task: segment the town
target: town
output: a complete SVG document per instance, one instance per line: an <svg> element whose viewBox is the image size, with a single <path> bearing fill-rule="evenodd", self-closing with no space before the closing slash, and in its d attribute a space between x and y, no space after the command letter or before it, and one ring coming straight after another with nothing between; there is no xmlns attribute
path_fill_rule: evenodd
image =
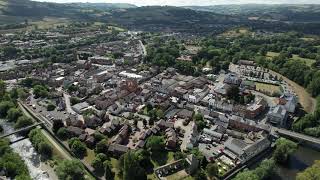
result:
<svg viewBox="0 0 320 180"><path fill-rule="evenodd" d="M219 179L230 179L249 165L259 160L275 148L277 139L283 136L315 145L320 145L320 140L287 130L298 116L302 108L297 93L293 87L292 83L273 71L247 59L241 59L218 70L208 66L188 72L188 63L194 61L193 56L200 53L199 38L186 36L178 33L164 33L156 36L151 33L124 30L117 27L91 24L75 24L68 27L59 27L48 31L40 30L29 33L8 33L1 35L1 46L7 47L1 56L3 60L0 65L0 76L6 85L7 90L22 90L22 95L17 102L22 111L39 124L33 125L33 121L25 123L18 127L30 129L44 129L53 139L51 143L55 143L74 158L78 158L88 172L87 176L96 179L114 179L115 177L128 175L123 172L126 167L118 168L116 164L131 158L130 153L140 157L141 164L131 163L131 171L136 172L134 179L142 178L141 165L149 179L180 179L198 175L204 161L216 166L217 171L213 176ZM178 54L174 60L182 66L167 67L148 62L150 48L156 45L156 41L168 42L179 47ZM55 172L46 174L50 179L56 177ZM109 171L101 172L105 165ZM3 138L13 134L4 134ZM107 157L113 159L108 162Z"/></svg>

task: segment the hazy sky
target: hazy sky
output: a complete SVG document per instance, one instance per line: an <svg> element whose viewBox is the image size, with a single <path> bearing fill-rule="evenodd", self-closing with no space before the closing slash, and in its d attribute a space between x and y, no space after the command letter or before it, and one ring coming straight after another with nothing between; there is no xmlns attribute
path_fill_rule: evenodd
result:
<svg viewBox="0 0 320 180"><path fill-rule="evenodd" d="M320 4L320 0L35 0L38 1L56 2L60 3L81 2L97 2L102 3L100 2L107 3L127 3L134 4L139 6L152 5L166 5L181 6L194 5L203 6L207 5L226 4L244 4L248 3L267 4L280 4L284 3L289 4Z"/></svg>

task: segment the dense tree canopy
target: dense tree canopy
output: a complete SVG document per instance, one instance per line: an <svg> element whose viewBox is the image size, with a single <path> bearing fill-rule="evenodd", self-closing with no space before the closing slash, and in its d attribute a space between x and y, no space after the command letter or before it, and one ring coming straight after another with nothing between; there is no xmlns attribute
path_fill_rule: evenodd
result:
<svg viewBox="0 0 320 180"><path fill-rule="evenodd" d="M152 136L148 138L146 145L146 147L152 151L153 152L158 152L163 150L165 146L165 141L163 137L161 136Z"/></svg>
<svg viewBox="0 0 320 180"><path fill-rule="evenodd" d="M297 149L297 144L290 140L283 138L281 138L276 141L276 148L273 154L273 156L274 160L278 163L285 164L292 153L293 154Z"/></svg>
<svg viewBox="0 0 320 180"><path fill-rule="evenodd" d="M320 179L320 161L318 160L316 160L313 165L309 167L302 172L298 173L297 177L295 178L298 180L316 180Z"/></svg>
<svg viewBox="0 0 320 180"><path fill-rule="evenodd" d="M73 180L83 180L85 179L84 174L85 171L83 166L80 161L76 160L63 160L63 161L59 163L55 170L56 170L57 175L60 180L68 180L66 179Z"/></svg>

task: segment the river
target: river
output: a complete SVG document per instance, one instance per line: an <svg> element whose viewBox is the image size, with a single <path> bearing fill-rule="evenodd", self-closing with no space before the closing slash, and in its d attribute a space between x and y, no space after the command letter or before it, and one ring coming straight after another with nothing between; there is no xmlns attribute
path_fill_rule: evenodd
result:
<svg viewBox="0 0 320 180"><path fill-rule="evenodd" d="M41 169L41 166L40 155L36 152L29 139L25 139L20 141L19 141L11 145L11 147L14 151L14 152L18 153L25 163L26 164L30 174L31 178L35 180L49 180L49 174ZM12 124L5 121L4 120L0 120L0 126L1 124L4 130L3 134L9 133L14 131L13 126ZM12 141L16 140L21 139L21 136L15 135L13 135L8 138Z"/></svg>
<svg viewBox="0 0 320 180"><path fill-rule="evenodd" d="M288 165L285 166L277 165L276 174L272 179L273 180L295 180L297 174L313 164L315 160L320 160L320 152L313 149L307 146L300 145L295 153L291 156L289 160ZM262 162L260 161L259 161L249 166L249 169L254 169ZM270 158L272 155L272 153L269 153L266 158Z"/></svg>
<svg viewBox="0 0 320 180"><path fill-rule="evenodd" d="M320 160L320 152L312 149L312 148L305 146L299 146L298 150L294 153L294 155L290 157L289 162L287 166L278 166L277 172L278 178L276 179L287 180L295 180L297 173L302 171L313 164L315 160Z"/></svg>

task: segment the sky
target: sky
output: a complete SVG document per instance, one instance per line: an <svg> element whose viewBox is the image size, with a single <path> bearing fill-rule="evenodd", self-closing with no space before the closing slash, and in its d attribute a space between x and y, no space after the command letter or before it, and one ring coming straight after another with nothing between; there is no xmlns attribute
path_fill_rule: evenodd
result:
<svg viewBox="0 0 320 180"><path fill-rule="evenodd" d="M246 4L250 3L261 4L320 4L320 0L35 0L38 1L43 1L52 2L63 3L80 2L101 3L127 3L134 4L138 6L159 5L183 6L195 5L200 6L214 5L221 4Z"/></svg>

